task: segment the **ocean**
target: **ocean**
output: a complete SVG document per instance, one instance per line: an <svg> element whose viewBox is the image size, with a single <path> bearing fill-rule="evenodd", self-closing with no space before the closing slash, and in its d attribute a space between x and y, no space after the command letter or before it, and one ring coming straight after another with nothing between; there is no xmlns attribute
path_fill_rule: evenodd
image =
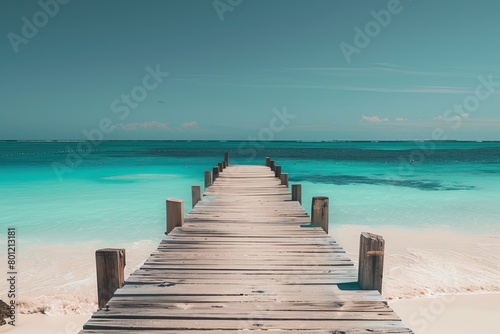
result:
<svg viewBox="0 0 500 334"><path fill-rule="evenodd" d="M275 142L201 141L108 141L93 143L86 142L32 141L27 142L1 141L0 146L0 220L4 237L0 237L0 246L6 245L7 227L16 227L20 263L24 263L24 291L26 297L25 312L91 312L94 306L92 297L83 297L86 289L93 286L93 252L98 247L124 247L138 252L135 267L140 263L162 238L165 230L165 198L184 199L186 214L191 206L191 185L203 185L203 171L213 169L228 151L231 164L264 164L267 156L276 161L289 176L290 183L302 183L304 208L309 212L311 196L328 196L330 200L330 227L361 225L370 227L426 229L439 227L457 233L481 235L500 235L500 142L305 142L297 141ZM69 298L54 307L54 296L73 296L74 302ZM7 254L0 254L1 267ZM77 299L75 291L83 293Z"/></svg>

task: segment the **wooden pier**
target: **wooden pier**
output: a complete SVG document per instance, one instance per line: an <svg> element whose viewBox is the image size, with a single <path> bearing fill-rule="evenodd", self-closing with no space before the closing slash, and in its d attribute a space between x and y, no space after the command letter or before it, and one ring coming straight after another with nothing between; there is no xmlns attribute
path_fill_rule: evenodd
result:
<svg viewBox="0 0 500 334"><path fill-rule="evenodd" d="M211 172L205 173L205 191L200 202L198 193L201 189L193 187L193 200L197 203L185 218L179 201L168 201L169 233L139 270L135 271L104 305L85 325L81 334L100 333L234 333L245 330L274 333L412 333L392 310L377 290L361 290L358 284L358 271L342 249L324 230L320 223L310 226L311 220L297 199L301 198L300 187L294 186L294 201L288 187L288 177L277 176L267 158L267 166L228 166L227 155L224 162L217 167L215 182ZM371 270L377 270L383 252L383 248L376 251L365 245L361 257L371 257L362 270L378 279ZM372 237L371 244L377 244L380 240ZM322 211L313 204L313 212ZM328 209L322 197L322 207Z"/></svg>

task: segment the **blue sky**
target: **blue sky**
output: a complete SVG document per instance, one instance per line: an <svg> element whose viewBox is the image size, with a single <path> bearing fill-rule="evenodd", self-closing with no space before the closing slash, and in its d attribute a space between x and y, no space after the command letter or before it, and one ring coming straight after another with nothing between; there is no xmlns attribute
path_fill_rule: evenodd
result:
<svg viewBox="0 0 500 334"><path fill-rule="evenodd" d="M91 0L46 0L39 1L3 0L0 4L0 62L0 139L84 139L87 132L104 139L246 139L265 135L280 140L404 140L427 139L500 140L500 45L496 36L500 28L498 1L364 0L327 1L319 0L174 0L169 1ZM291 117L281 127L272 126L273 119L285 112Z"/></svg>

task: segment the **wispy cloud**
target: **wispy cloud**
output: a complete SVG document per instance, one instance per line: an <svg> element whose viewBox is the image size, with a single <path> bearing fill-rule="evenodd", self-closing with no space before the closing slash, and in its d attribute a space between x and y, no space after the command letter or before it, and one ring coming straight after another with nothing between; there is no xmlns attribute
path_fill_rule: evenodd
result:
<svg viewBox="0 0 500 334"><path fill-rule="evenodd" d="M325 123L326 124L304 124L290 125L286 128L290 130L309 131L322 131L327 130L338 129L339 127L338 125Z"/></svg>
<svg viewBox="0 0 500 334"><path fill-rule="evenodd" d="M463 113L465 114L451 116L449 117L445 117L441 115L434 118L433 120L438 121L459 121L464 119L468 119L470 116L471 115L467 113Z"/></svg>
<svg viewBox="0 0 500 334"><path fill-rule="evenodd" d="M378 123L385 122L389 122L389 119L387 118L382 118L382 119L378 116L368 116L362 115L362 117L361 121L372 123Z"/></svg>
<svg viewBox="0 0 500 334"><path fill-rule="evenodd" d="M402 93L425 94L474 94L474 90L462 87L432 86L419 87L399 88L378 87L356 86L350 86L328 85L311 83L303 84L278 83L276 84L255 84L232 82L219 82L215 84L223 85L247 87L272 88L318 89L324 90L345 91L373 92L376 93Z"/></svg>
<svg viewBox="0 0 500 334"><path fill-rule="evenodd" d="M341 86L335 86L331 88L334 88L338 90L355 91L375 92L386 93L415 93L438 94L470 94L475 92L472 90L460 87L447 87L433 86L421 87L399 88L370 87Z"/></svg>
<svg viewBox="0 0 500 334"><path fill-rule="evenodd" d="M181 129L193 129L198 128L198 126L197 122L193 121L191 122L185 122L181 124Z"/></svg>
<svg viewBox="0 0 500 334"><path fill-rule="evenodd" d="M450 68L450 71L433 71L412 69L388 63L375 63L374 66L358 67L291 67L285 68L285 70L296 71L300 71L321 72L333 74L338 73L342 73L347 74L351 73L356 75L361 72L365 74L372 74L391 73L405 75L420 76L443 77L451 77L455 78L459 77L464 78L471 78L476 77L471 74L457 73L456 69Z"/></svg>
<svg viewBox="0 0 500 334"><path fill-rule="evenodd" d="M398 117L393 119L395 120L391 121L392 120L386 117L385 118L381 118L378 116L368 116L362 115L361 121L363 122L374 123L388 123L386 122L399 123L408 122L408 118Z"/></svg>
<svg viewBox="0 0 500 334"><path fill-rule="evenodd" d="M289 67L270 70L257 70L239 75L231 74L187 74L171 79L176 80L194 82L198 84L238 87L252 87L266 89L305 89L339 91L362 92L399 94L452 94L463 95L476 93L475 86L464 85L462 80L456 80L456 78L477 78L478 74L472 74L459 71L450 67L439 71L409 69L392 64L384 63L377 63L367 67ZM427 76L430 78L416 81L411 78L388 78L387 75L402 74L406 76ZM345 75L353 77L351 81L341 77ZM372 76L368 82L359 78ZM374 80L383 84L371 84ZM454 79L443 79L437 77L449 77ZM500 91L496 91L491 94L499 95Z"/></svg>
<svg viewBox="0 0 500 334"><path fill-rule="evenodd" d="M143 130L154 129L158 129L162 130L167 131L171 130L168 123L162 123L155 121L149 121L147 122L139 123L137 122L125 123L116 124L116 127L123 130L128 131L135 131L143 129Z"/></svg>

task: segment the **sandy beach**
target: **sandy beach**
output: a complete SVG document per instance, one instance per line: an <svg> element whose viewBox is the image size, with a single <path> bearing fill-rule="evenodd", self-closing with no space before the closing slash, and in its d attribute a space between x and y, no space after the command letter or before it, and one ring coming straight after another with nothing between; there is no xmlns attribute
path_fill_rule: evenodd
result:
<svg viewBox="0 0 500 334"><path fill-rule="evenodd" d="M500 307L500 293L491 293L487 294L432 297L425 297L414 299L393 301L388 304L396 311L407 325L417 334L441 334L445 333L464 334L476 333L487 334L497 333L499 322L496 314ZM22 314L19 318L19 322L15 329L4 326L0 327L0 333L31 334L35 333L46 334L69 334L78 333L89 317L88 315L79 315L49 316L38 314L26 315Z"/></svg>
<svg viewBox="0 0 500 334"><path fill-rule="evenodd" d="M442 334L446 333L463 334L475 333L488 334L493 334L498 333L500 322L497 314L500 309L500 293L490 293L486 294L452 295L393 301L388 303L398 314L405 323L417 334Z"/></svg>
<svg viewBox="0 0 500 334"><path fill-rule="evenodd" d="M360 231L367 231L383 235L386 241L385 272L383 292L390 305L417 334L448 333L494 333L499 321L494 314L500 307L500 287L498 283L500 263L498 256L500 252L499 237L486 235L475 236L458 234L445 230L415 230L391 228L372 228L346 225L332 229L332 235L344 248L352 259L357 263L359 236ZM23 287L17 327L1 326L0 332L24 334L38 333L42 334L77 333L96 309L95 294L94 250L104 245L90 243L78 248L66 246L50 247L36 246L37 255L23 260L24 274L20 283ZM138 268L156 246L154 242L144 241L127 246L127 275ZM65 251L70 253L66 260L55 261L56 253L66 247ZM32 279L36 276L51 278L43 281Z"/></svg>
<svg viewBox="0 0 500 334"><path fill-rule="evenodd" d="M410 299L420 297L432 297L442 295L493 292L500 292L500 285L498 281L500 274L500 235L484 235L462 234L451 231L447 228L409 229L394 227L372 227L356 225L343 225L339 227L333 226L331 235L346 251L351 259L357 264L359 248L359 236L361 232L369 232L381 235L385 238L384 276L382 293L388 300L401 299Z"/></svg>
<svg viewBox="0 0 500 334"><path fill-rule="evenodd" d="M491 36L500 29L500 1L425 1L187 0L152 1L0 0L0 29L4 37L0 47L0 227L0 316L15 314L15 320L0 326L0 334L78 334L86 323L90 331L173 333L186 332L351 333L481 334L500 334L500 46ZM360 260L360 235L365 231L385 238L363 236Z"/></svg>
<svg viewBox="0 0 500 334"><path fill-rule="evenodd" d="M41 314L32 314L28 315L22 313L19 317L17 325L13 328L12 326L0 326L0 333L36 334L73 334L81 331L83 324L91 317L88 315L75 315L53 316L49 316Z"/></svg>

